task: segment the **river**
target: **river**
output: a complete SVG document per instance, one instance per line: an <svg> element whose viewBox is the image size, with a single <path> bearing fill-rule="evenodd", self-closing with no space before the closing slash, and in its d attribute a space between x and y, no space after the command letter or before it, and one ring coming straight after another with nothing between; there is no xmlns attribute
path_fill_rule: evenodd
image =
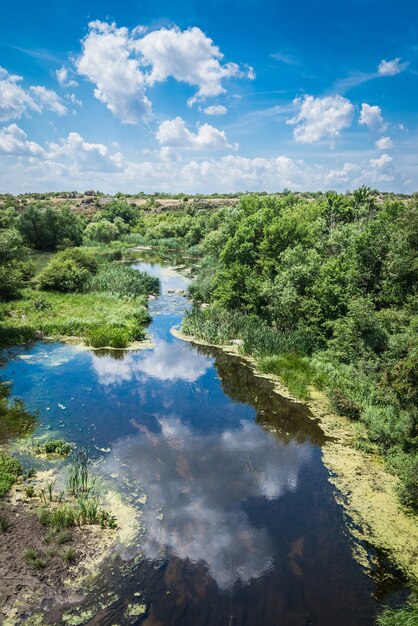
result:
<svg viewBox="0 0 418 626"><path fill-rule="evenodd" d="M383 565L370 577L353 556L354 542L320 453L324 435L305 407L278 396L269 380L257 377L241 359L214 348L192 345L172 336L171 327L178 327L189 302L175 290L187 289L188 279L164 263L139 260L134 266L161 278L161 295L150 303L152 348L138 351L98 352L60 343L38 342L32 346L12 349L0 370L1 378L13 381L13 396L23 399L28 409L39 412L37 435L47 432L88 448L94 458L94 471L120 492L138 516L138 533L129 548L120 549L108 570L104 567L98 588L110 587L116 596L107 608L97 608L85 623L96 625L129 624L203 626L371 626L380 602L396 595L399 585L389 577ZM140 600L141 611L126 610Z"/></svg>

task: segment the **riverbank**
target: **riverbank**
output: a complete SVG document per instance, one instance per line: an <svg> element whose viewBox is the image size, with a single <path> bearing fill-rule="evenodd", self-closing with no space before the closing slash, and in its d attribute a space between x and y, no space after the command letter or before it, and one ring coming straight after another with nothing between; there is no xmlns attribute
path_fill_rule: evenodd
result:
<svg viewBox="0 0 418 626"><path fill-rule="evenodd" d="M342 416L337 415L324 395L314 388L310 388L310 398L305 404L309 407L312 419L317 420L328 439L322 447L323 461L330 473L329 479L337 489L336 496L338 501L343 507L348 518L348 526L355 540L354 550L355 556L369 572L373 570L373 560L364 546L364 541L387 553L393 563L411 582L418 583L418 517L401 508L396 491L400 480L385 469L383 458L377 453L369 453L358 449L355 445L359 438L359 426ZM298 403L275 375L261 373L257 368L255 358L241 354L238 345L216 345L204 341L173 328L171 332L177 338L196 344L217 347L240 358L251 366L256 376L262 377L272 381L276 393ZM363 429L360 436L367 436Z"/></svg>

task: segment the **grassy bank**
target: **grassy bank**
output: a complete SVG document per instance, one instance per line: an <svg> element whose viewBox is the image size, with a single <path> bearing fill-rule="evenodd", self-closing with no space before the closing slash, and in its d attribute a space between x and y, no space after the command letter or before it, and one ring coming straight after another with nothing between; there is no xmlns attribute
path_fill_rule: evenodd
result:
<svg viewBox="0 0 418 626"><path fill-rule="evenodd" d="M94 347L124 348L134 342L141 341L146 337L145 329L150 320L147 310L148 294L157 292L159 288L158 280L122 264L107 260L115 256L115 251L111 249L84 248L68 250L54 255L48 254L45 259L37 254L37 269L29 287L21 290L18 298L0 304L0 346L4 347L29 342L37 336L56 339L79 338Z"/></svg>

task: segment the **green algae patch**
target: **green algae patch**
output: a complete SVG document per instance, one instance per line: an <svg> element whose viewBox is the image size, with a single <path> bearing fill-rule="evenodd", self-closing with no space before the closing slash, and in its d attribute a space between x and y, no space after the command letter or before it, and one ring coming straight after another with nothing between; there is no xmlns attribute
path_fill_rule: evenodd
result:
<svg viewBox="0 0 418 626"><path fill-rule="evenodd" d="M124 614L128 617L137 617L144 614L145 613L147 609L146 604L141 603L139 604L134 603L129 605L128 606Z"/></svg>

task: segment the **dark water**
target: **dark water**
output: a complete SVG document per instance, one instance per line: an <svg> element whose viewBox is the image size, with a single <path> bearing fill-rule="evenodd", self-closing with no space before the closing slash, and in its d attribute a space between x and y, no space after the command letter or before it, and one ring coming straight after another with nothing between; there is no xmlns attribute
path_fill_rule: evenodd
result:
<svg viewBox="0 0 418 626"><path fill-rule="evenodd" d="M1 378L13 381L13 394L23 399L30 410L40 411L39 435L46 431L89 448L96 459L95 471L116 486L141 515L141 530L131 548L120 550L112 569L102 571L102 590L109 587L119 596L108 609L98 611L88 624L208 625L359 626L372 625L378 602L397 587L385 583L385 567L370 579L352 556L352 542L320 456L323 433L304 407L274 395L270 381L256 377L240 360L214 349L194 346L178 340L169 331L180 322L188 301L179 294L168 294L168 290L187 288L187 279L159 264L139 263L135 266L153 273L162 279L162 295L149 306L154 319L149 329L154 347L145 351L100 353L57 343L39 343L28 349L14 349L0 372ZM141 601L147 608L140 616L126 614L127 606Z"/></svg>

